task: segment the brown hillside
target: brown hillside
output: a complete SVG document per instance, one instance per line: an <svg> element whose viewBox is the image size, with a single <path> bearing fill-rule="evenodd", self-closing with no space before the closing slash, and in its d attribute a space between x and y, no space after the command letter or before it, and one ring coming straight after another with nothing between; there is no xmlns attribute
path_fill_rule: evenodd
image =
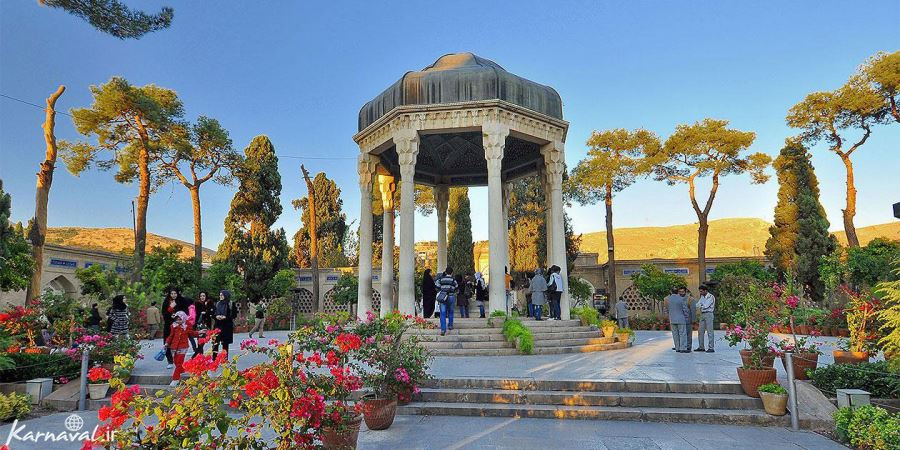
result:
<svg viewBox="0 0 900 450"><path fill-rule="evenodd" d="M617 259L678 258L696 258L697 244L697 224L687 224L665 227L648 227L620 228L615 230ZM710 228L707 246L707 257L730 256L747 256L762 255L769 235L768 230L771 224L761 219L751 218L736 218L710 221ZM900 221L891 223L864 227L857 230L862 246L876 237L887 237L895 240L900 239ZM605 232L583 233L580 249L583 252L597 252L599 263L607 262ZM834 233L840 242L845 245L846 239L843 232Z"/></svg>
<svg viewBox="0 0 900 450"><path fill-rule="evenodd" d="M126 228L94 228L72 227L48 228L47 242L52 244L113 252L117 253L122 252L129 253L133 252L134 244L133 230ZM181 246L181 256L185 258L194 257L193 244L184 241L148 233L148 250L154 246L167 246L174 244ZM212 249L203 248L203 260L208 263L215 253Z"/></svg>

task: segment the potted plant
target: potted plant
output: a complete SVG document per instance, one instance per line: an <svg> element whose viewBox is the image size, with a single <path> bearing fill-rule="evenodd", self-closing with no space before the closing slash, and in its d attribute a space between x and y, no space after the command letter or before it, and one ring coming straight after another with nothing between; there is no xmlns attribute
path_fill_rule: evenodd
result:
<svg viewBox="0 0 900 450"><path fill-rule="evenodd" d="M325 414L323 415L322 432L321 439L324 447L328 449L355 449L357 444L359 432L363 418L359 411L360 404L351 406L346 403L338 401L325 406Z"/></svg>
<svg viewBox="0 0 900 450"><path fill-rule="evenodd" d="M757 284L749 284L745 293L741 295L740 302L742 310L735 314L736 318L740 323L744 323L744 327L736 326L725 334L730 346L735 346L739 342L743 342L749 352L741 367L737 367L737 374L746 395L759 398L758 387L776 380L776 371L772 366L774 362L774 355L770 349L768 336L772 323L772 318L777 316L778 306L776 300L778 296L776 289Z"/></svg>
<svg viewBox="0 0 900 450"><path fill-rule="evenodd" d="M874 321L878 314L877 308L880 303L867 292L856 292L843 285L842 290L849 299L847 306L844 311L849 329L849 339L840 339L839 344L840 350L833 350L835 363L855 364L869 361L869 350L877 340L877 336L874 331L875 326Z"/></svg>
<svg viewBox="0 0 900 450"><path fill-rule="evenodd" d="M786 339L776 343L776 352L781 358L783 367L787 370L787 361L784 354L788 352L792 352L793 369L795 378L799 380L808 380L807 371L816 370L818 363L818 358L821 353L817 343L811 341L809 336L798 337L794 336L792 341Z"/></svg>
<svg viewBox="0 0 900 450"><path fill-rule="evenodd" d="M736 346L742 342L745 342L745 347L748 344L744 341L752 335L757 338L764 336L767 338L767 333L757 332L751 327L742 327L739 324L727 329L725 335L725 341L732 347ZM766 350L759 358L758 365L762 367L773 367L776 354L767 347ZM751 366L751 357L753 352L750 348L743 348L739 352L743 366Z"/></svg>
<svg viewBox="0 0 900 450"><path fill-rule="evenodd" d="M617 326L615 321L607 319L600 321L599 326L602 331L604 336L608 338L615 336Z"/></svg>
<svg viewBox="0 0 900 450"><path fill-rule="evenodd" d="M786 414L786 409L788 398L787 392L781 385L774 383L769 383L759 387L758 390L764 406L765 411L769 414L777 416L782 416Z"/></svg>
<svg viewBox="0 0 900 450"><path fill-rule="evenodd" d="M619 342L623 342L630 343L634 334L633 329L625 327L627 328L616 328L616 337Z"/></svg>
<svg viewBox="0 0 900 450"><path fill-rule="evenodd" d="M110 371L100 366L91 368L88 372L88 386L90 399L97 400L105 398L110 386L109 380L113 377Z"/></svg>
<svg viewBox="0 0 900 450"><path fill-rule="evenodd" d="M129 380L135 364L135 357L129 354L125 354L123 355L118 355L114 357L114 368L112 371L113 376L126 384Z"/></svg>
<svg viewBox="0 0 900 450"><path fill-rule="evenodd" d="M572 314L578 317L582 326L587 326L597 324L599 321L599 313L595 308L584 306L586 307L573 308Z"/></svg>

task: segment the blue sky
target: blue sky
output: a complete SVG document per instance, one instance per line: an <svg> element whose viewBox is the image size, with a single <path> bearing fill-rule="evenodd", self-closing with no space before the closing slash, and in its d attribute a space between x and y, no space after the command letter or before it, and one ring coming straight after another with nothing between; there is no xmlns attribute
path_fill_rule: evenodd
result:
<svg viewBox="0 0 900 450"><path fill-rule="evenodd" d="M352 141L359 107L409 70L419 70L445 53L469 51L493 60L515 74L555 87L563 98L565 119L571 122L565 151L570 168L584 156L586 139L593 129L645 127L665 138L677 125L710 117L730 120L733 127L758 133L752 149L775 155L792 130L784 125L785 112L809 92L838 88L863 60L878 51L900 49L900 3L895 1L851 3L832 1L763 2L499 2L129 2L151 10L166 3L176 7L172 28L124 42L98 32L84 22L59 10L40 7L36 0L0 1L0 93L39 104L61 83L68 88L58 105L61 111L90 104L89 87L119 74L136 84L154 83L178 91L190 119L202 114L219 119L230 132L236 147L242 150L254 135L268 134L281 157L283 215L278 223L291 235L299 226L299 213L290 208L290 200L306 194L299 170L301 160L312 172L325 171L343 189L344 208L350 221L358 218L359 196L354 159L359 150ZM131 227L130 202L137 186L116 184L109 172L91 171L74 178L59 165L51 194L49 226ZM0 97L0 177L13 197L13 219L25 221L33 214L34 174L43 155L42 110ZM877 127L868 143L854 155L859 195L857 226L889 222L900 191L899 124ZM615 225L619 227L665 225L696 222L685 188L642 179L615 199ZM757 217L771 221L778 184L750 185L747 175L724 178L711 217ZM165 185L150 199L149 228L151 232L192 241L192 221L188 192L180 185ZM838 158L821 145L812 150L825 206L833 229L839 229L844 195L844 170ZM234 189L207 184L201 189L206 247L216 248L223 236L222 226ZM603 229L602 209L596 206L570 208L577 233ZM472 191L474 238L487 238L486 188ZM434 216L417 219L416 240L436 239ZM60 138L79 139L68 117L59 115L57 133ZM302 160L285 156L343 158Z"/></svg>

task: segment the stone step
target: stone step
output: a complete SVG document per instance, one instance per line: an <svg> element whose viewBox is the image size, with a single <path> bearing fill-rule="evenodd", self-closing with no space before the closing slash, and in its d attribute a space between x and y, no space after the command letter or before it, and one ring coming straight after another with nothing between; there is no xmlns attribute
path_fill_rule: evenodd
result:
<svg viewBox="0 0 900 450"><path fill-rule="evenodd" d="M577 339L596 338L602 336L600 332L596 331L587 330L583 331L570 331L548 332L533 332L533 337L535 342L543 340Z"/></svg>
<svg viewBox="0 0 900 450"><path fill-rule="evenodd" d="M520 318L523 324L524 325L530 328L546 328L569 327L581 327L581 324L580 320L543 320L539 321L527 318Z"/></svg>
<svg viewBox="0 0 900 450"><path fill-rule="evenodd" d="M525 405L611 406L634 407L696 408L707 409L762 409L761 400L741 394L662 393L620 392L591 392L559 391L479 389L439 389L425 388L415 397L416 401L450 403L491 403Z"/></svg>
<svg viewBox="0 0 900 450"><path fill-rule="evenodd" d="M423 381L422 388L437 389L486 389L536 391L612 392L663 393L696 393L719 394L743 394L740 383L736 381L696 382L686 382L647 380L539 380L531 378L436 378Z"/></svg>
<svg viewBox="0 0 900 450"><path fill-rule="evenodd" d="M417 335L418 340L423 343L430 342L490 342L494 341L499 342L501 341L506 342L506 337L500 333L496 333L492 334L450 334L443 336L433 334L425 335Z"/></svg>
<svg viewBox="0 0 900 450"><path fill-rule="evenodd" d="M455 328L452 330L447 329L446 334L449 335L484 335L493 334L502 335L502 328ZM440 335L441 329L414 329L407 331L407 334L413 335L428 336Z"/></svg>
<svg viewBox="0 0 900 450"><path fill-rule="evenodd" d="M526 405L483 403L417 402L404 406L398 407L398 414L465 416L518 417L564 419L625 420L638 421L726 424L772 426L789 426L789 416L772 416L760 410L707 409L687 408L599 406L545 405Z"/></svg>
<svg viewBox="0 0 900 450"><path fill-rule="evenodd" d="M573 326L560 327L548 328L539 327L535 328L529 328L534 335L541 334L545 334L550 335L554 334L578 332L590 332L596 334L594 335L602 336L602 332L598 330L592 329L591 327Z"/></svg>
<svg viewBox="0 0 900 450"><path fill-rule="evenodd" d="M535 339L534 343L535 347L560 347L581 346L597 344L600 345L604 345L615 344L615 338L595 337L587 337L585 338L555 339Z"/></svg>
<svg viewBox="0 0 900 450"><path fill-rule="evenodd" d="M532 354L534 355L557 354L580 353L614 350L618 350L627 348L627 343L621 342L623 343L603 344L592 344L576 346L563 346L535 347L534 346Z"/></svg>
<svg viewBox="0 0 900 450"><path fill-rule="evenodd" d="M422 346L428 349L486 349L509 348L515 348L514 343L499 340L495 341L473 341L439 340L441 341L426 342L422 342Z"/></svg>
<svg viewBox="0 0 900 450"><path fill-rule="evenodd" d="M496 348L494 349L432 349L428 351L434 356L499 356L522 355L516 348Z"/></svg>

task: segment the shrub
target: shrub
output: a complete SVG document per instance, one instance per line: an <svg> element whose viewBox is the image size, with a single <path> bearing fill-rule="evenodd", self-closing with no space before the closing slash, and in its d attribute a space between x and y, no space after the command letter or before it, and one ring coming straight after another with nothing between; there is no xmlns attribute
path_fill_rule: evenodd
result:
<svg viewBox="0 0 900 450"><path fill-rule="evenodd" d="M764 392L773 394L786 395L787 391L783 387L776 383L769 383L761 386L758 389L759 392Z"/></svg>
<svg viewBox="0 0 900 450"><path fill-rule="evenodd" d="M599 312L595 309L588 306L582 307L571 308L571 314L578 317L582 322L591 325L595 325L599 323Z"/></svg>
<svg viewBox="0 0 900 450"><path fill-rule="evenodd" d="M891 414L885 409L870 405L865 405L855 409L848 407L842 408L834 413L836 434L841 441L849 444L855 448L878 450L883 450L900 448L900 416Z"/></svg>
<svg viewBox="0 0 900 450"><path fill-rule="evenodd" d="M714 288L714 293L716 297L716 302L715 315L719 323L736 324L738 321L735 316L742 310L741 304L742 298L752 287L759 289L763 289L767 284L749 275L726 275Z"/></svg>
<svg viewBox="0 0 900 450"><path fill-rule="evenodd" d="M502 332L503 334L509 342L513 342L519 337L519 349L526 354L531 354L533 351L533 335L530 329L524 326L519 319L511 318L505 321L503 325Z"/></svg>
<svg viewBox="0 0 900 450"><path fill-rule="evenodd" d="M14 419L21 419L28 415L31 411L31 406L29 396L15 393L4 394L0 393L0 421L6 421Z"/></svg>
<svg viewBox="0 0 900 450"><path fill-rule="evenodd" d="M863 389L871 393L873 398L900 398L900 378L888 372L888 363L883 361L868 363L862 363L854 365L835 364L818 368L809 372L810 378L814 386L831 396L835 395L836 389Z"/></svg>
<svg viewBox="0 0 900 450"><path fill-rule="evenodd" d="M605 320L599 321L598 327L600 328L617 327L617 323L616 322L612 320L607 319Z"/></svg>
<svg viewBox="0 0 900 450"><path fill-rule="evenodd" d="M720 282L729 276L748 276L763 282L773 282L775 278L773 271L767 268L758 261L750 260L742 260L738 262L722 264L718 265L710 276L710 281Z"/></svg>
<svg viewBox="0 0 900 450"><path fill-rule="evenodd" d="M65 376L72 379L80 373L80 362L76 362L66 355L58 353L53 354L10 353L6 355L15 363L15 368L7 370L0 370L0 382L15 382L33 379L34 378L56 378L60 376Z"/></svg>

